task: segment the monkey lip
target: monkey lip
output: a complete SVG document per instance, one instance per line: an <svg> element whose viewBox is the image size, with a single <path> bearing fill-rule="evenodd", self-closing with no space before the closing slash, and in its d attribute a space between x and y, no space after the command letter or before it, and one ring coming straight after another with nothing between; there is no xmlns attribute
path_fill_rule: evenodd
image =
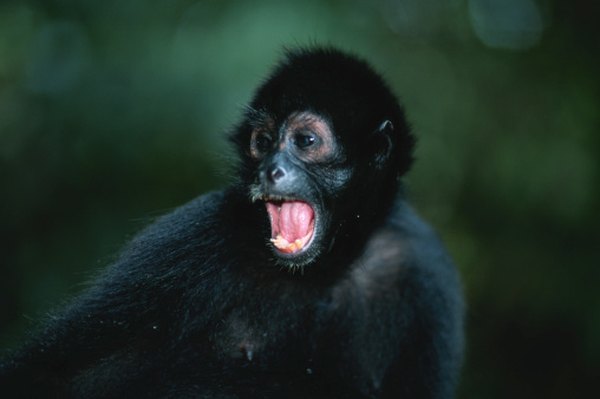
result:
<svg viewBox="0 0 600 399"><path fill-rule="evenodd" d="M307 245L314 234L315 218L315 213L311 205L304 201L298 200L266 200L266 209L269 216L271 227L271 241L278 251L285 254L295 254L301 252Z"/></svg>

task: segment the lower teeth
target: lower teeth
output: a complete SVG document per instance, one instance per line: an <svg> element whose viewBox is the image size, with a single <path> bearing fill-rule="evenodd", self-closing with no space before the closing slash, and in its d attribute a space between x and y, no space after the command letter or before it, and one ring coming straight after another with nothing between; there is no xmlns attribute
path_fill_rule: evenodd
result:
<svg viewBox="0 0 600 399"><path fill-rule="evenodd" d="M293 252L302 249L303 245L302 240L297 238L294 242L290 243L280 234L279 233L275 239L272 238L271 241L276 247L282 250L287 250Z"/></svg>

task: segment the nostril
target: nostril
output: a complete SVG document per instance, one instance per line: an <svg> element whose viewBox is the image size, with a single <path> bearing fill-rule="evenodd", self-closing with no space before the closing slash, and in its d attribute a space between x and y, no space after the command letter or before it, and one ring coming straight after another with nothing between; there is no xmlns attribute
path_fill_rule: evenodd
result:
<svg viewBox="0 0 600 399"><path fill-rule="evenodd" d="M285 172L282 168L278 167L274 167L276 168L271 169L269 173L269 179L274 183L276 182L285 176Z"/></svg>

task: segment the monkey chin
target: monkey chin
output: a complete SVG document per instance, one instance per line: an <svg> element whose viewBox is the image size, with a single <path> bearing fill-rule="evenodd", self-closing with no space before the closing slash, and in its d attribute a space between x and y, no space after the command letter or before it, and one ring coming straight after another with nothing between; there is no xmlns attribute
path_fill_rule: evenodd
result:
<svg viewBox="0 0 600 399"><path fill-rule="evenodd" d="M319 243L320 236L317 222L313 222L308 233L304 236L291 242L287 241L280 233L274 238L270 238L270 244L275 256L275 263L279 266L293 273L299 272L303 274L305 268L314 263L321 253Z"/></svg>

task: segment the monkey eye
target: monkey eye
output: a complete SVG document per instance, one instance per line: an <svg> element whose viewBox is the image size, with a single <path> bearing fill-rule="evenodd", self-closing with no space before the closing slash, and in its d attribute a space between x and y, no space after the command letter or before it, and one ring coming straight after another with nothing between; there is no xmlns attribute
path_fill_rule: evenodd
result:
<svg viewBox="0 0 600 399"><path fill-rule="evenodd" d="M316 142L316 137L313 133L309 132L301 132L303 133L298 133L294 135L293 141L296 146L301 149L304 149L312 145Z"/></svg>
<svg viewBox="0 0 600 399"><path fill-rule="evenodd" d="M265 152L269 150L272 146L273 141L271 137L266 133L262 132L257 134L253 137L253 141L252 146L253 147L259 152Z"/></svg>

